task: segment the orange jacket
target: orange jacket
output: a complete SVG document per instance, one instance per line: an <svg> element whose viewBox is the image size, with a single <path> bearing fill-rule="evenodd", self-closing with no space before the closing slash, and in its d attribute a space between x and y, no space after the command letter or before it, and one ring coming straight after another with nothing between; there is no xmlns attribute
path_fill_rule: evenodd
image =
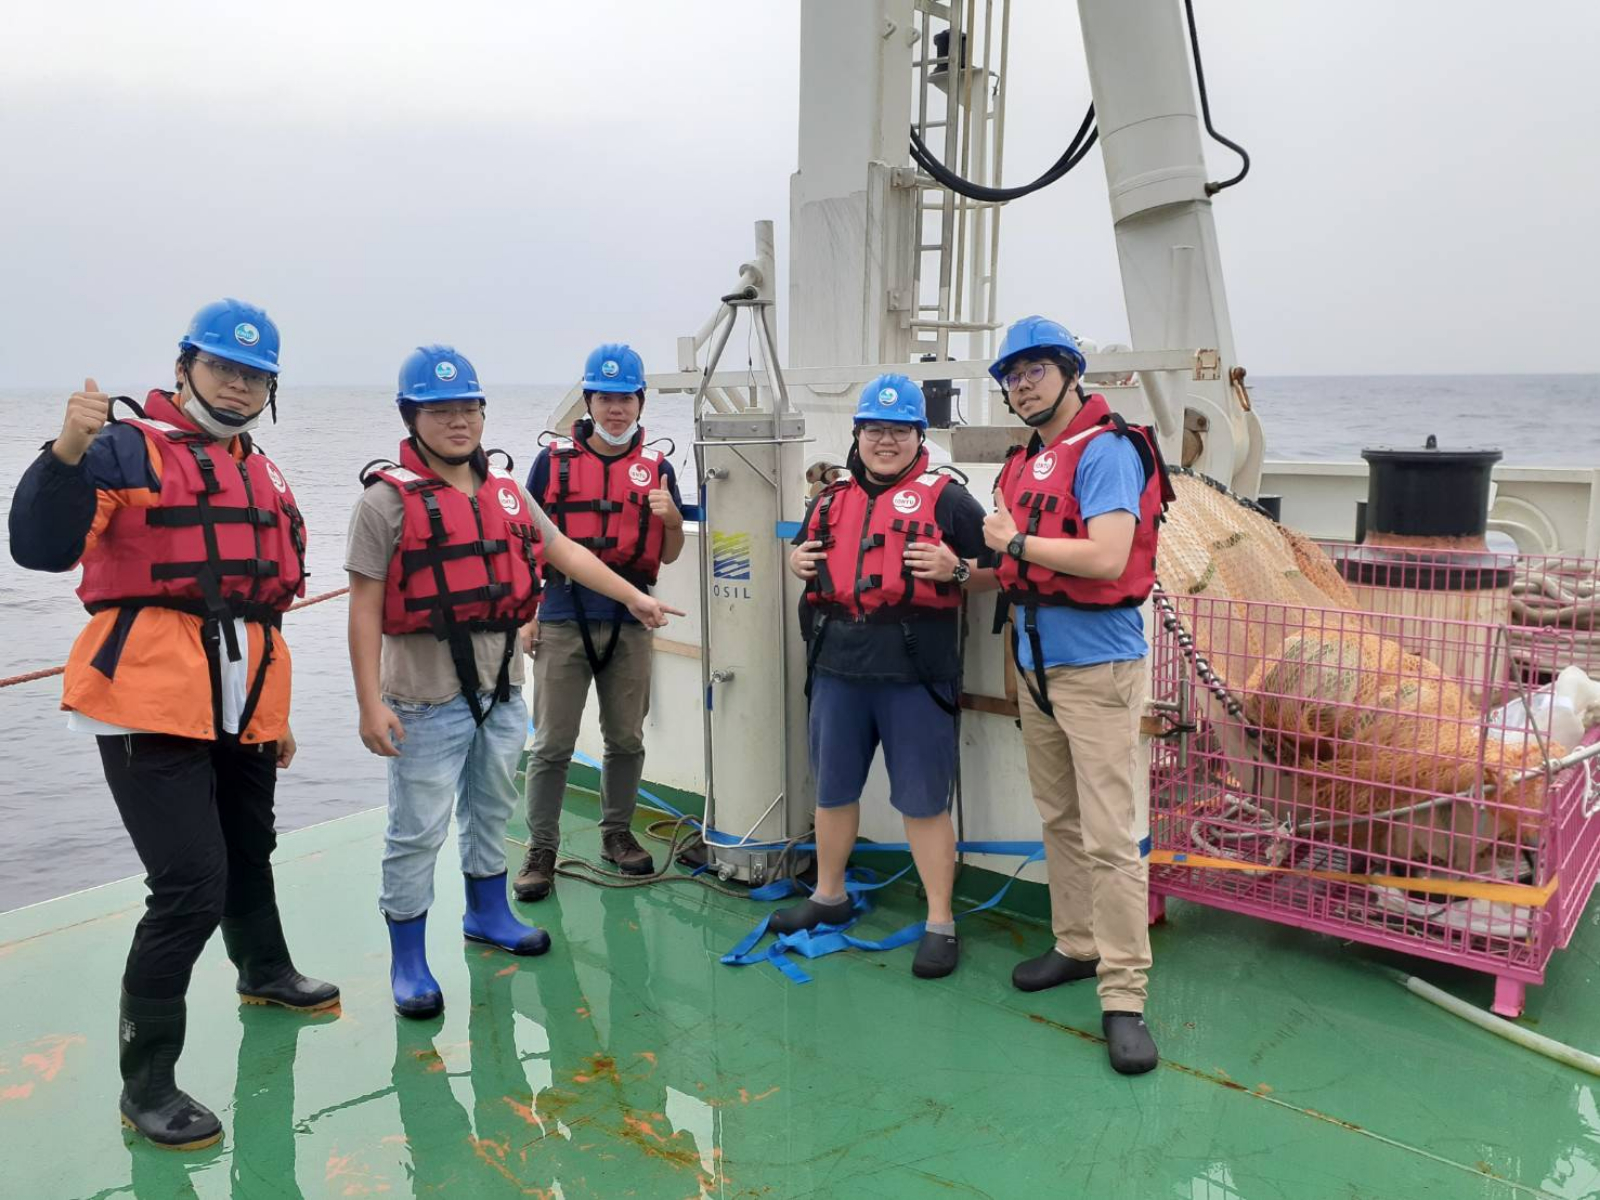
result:
<svg viewBox="0 0 1600 1200"><path fill-rule="evenodd" d="M112 725L199 739L215 739L210 663L202 640L203 618L170 608L144 607L96 611L74 643L66 665L61 707ZM130 424L114 423L97 438L83 464L95 489L96 506L79 564L106 552L113 517L125 507L159 506L163 451L153 438ZM272 654L262 678L259 700L239 740L248 744L277 741L288 728L291 693L292 659L281 630L270 630ZM248 678L253 685L267 644L269 626L248 620ZM236 463L252 452L247 439L235 438L227 448Z"/></svg>

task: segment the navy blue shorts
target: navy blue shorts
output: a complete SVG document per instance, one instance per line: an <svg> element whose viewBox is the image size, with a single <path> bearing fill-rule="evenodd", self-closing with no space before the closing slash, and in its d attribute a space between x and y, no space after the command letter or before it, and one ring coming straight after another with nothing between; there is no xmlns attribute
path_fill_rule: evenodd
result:
<svg viewBox="0 0 1600 1200"><path fill-rule="evenodd" d="M842 807L858 802L878 746L882 744L892 806L906 817L928 818L948 811L956 768L955 720L938 706L921 683L855 681L819 674L813 680L809 730L810 761L816 782L818 807ZM955 685L948 681L932 685L951 698Z"/></svg>

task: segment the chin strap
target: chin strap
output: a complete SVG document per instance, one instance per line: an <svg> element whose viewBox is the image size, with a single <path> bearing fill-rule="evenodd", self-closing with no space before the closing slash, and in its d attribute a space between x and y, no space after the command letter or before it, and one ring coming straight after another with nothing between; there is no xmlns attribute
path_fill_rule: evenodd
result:
<svg viewBox="0 0 1600 1200"><path fill-rule="evenodd" d="M480 452L480 447L464 455L453 456L444 454L427 445L421 438L419 434L413 431L410 437L413 448L417 450L420 456L429 457L450 466L458 466L473 462Z"/></svg>
<svg viewBox="0 0 1600 1200"><path fill-rule="evenodd" d="M1063 386L1055 401L1048 409L1029 417L1022 417L1024 424L1031 428L1040 428L1050 423L1055 417L1073 385L1072 381L1067 381ZM1007 406L1015 415L1015 409L1011 407L1008 393L1005 398Z"/></svg>

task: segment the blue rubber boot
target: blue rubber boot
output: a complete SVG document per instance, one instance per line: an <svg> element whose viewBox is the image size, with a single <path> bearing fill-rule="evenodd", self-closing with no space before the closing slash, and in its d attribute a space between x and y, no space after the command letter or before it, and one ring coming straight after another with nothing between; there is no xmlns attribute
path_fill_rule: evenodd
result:
<svg viewBox="0 0 1600 1200"><path fill-rule="evenodd" d="M392 952L391 981L396 1012L402 1016L414 1019L429 1019L442 1012L444 1004L441 988L428 968L425 949L426 913L408 920L396 921L387 917Z"/></svg>
<svg viewBox="0 0 1600 1200"><path fill-rule="evenodd" d="M463 933L468 940L489 943L521 957L542 954L549 949L551 942L548 933L540 928L523 924L510 911L506 889L506 872L486 878L465 877L466 897L466 911L463 922Z"/></svg>

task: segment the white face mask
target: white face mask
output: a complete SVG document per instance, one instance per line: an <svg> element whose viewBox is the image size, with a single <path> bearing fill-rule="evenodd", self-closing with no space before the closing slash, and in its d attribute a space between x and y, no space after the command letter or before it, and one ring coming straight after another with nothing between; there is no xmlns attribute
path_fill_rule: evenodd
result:
<svg viewBox="0 0 1600 1200"><path fill-rule="evenodd" d="M219 441L227 441L238 435L251 432L258 424L265 410L265 406L247 418L235 418L236 423L221 420L191 392L181 406L186 417L203 431Z"/></svg>
<svg viewBox="0 0 1600 1200"><path fill-rule="evenodd" d="M638 420L634 420L621 434L613 435L608 431L597 421L593 424L594 431L609 445L615 447L624 447L634 438L640 427Z"/></svg>

